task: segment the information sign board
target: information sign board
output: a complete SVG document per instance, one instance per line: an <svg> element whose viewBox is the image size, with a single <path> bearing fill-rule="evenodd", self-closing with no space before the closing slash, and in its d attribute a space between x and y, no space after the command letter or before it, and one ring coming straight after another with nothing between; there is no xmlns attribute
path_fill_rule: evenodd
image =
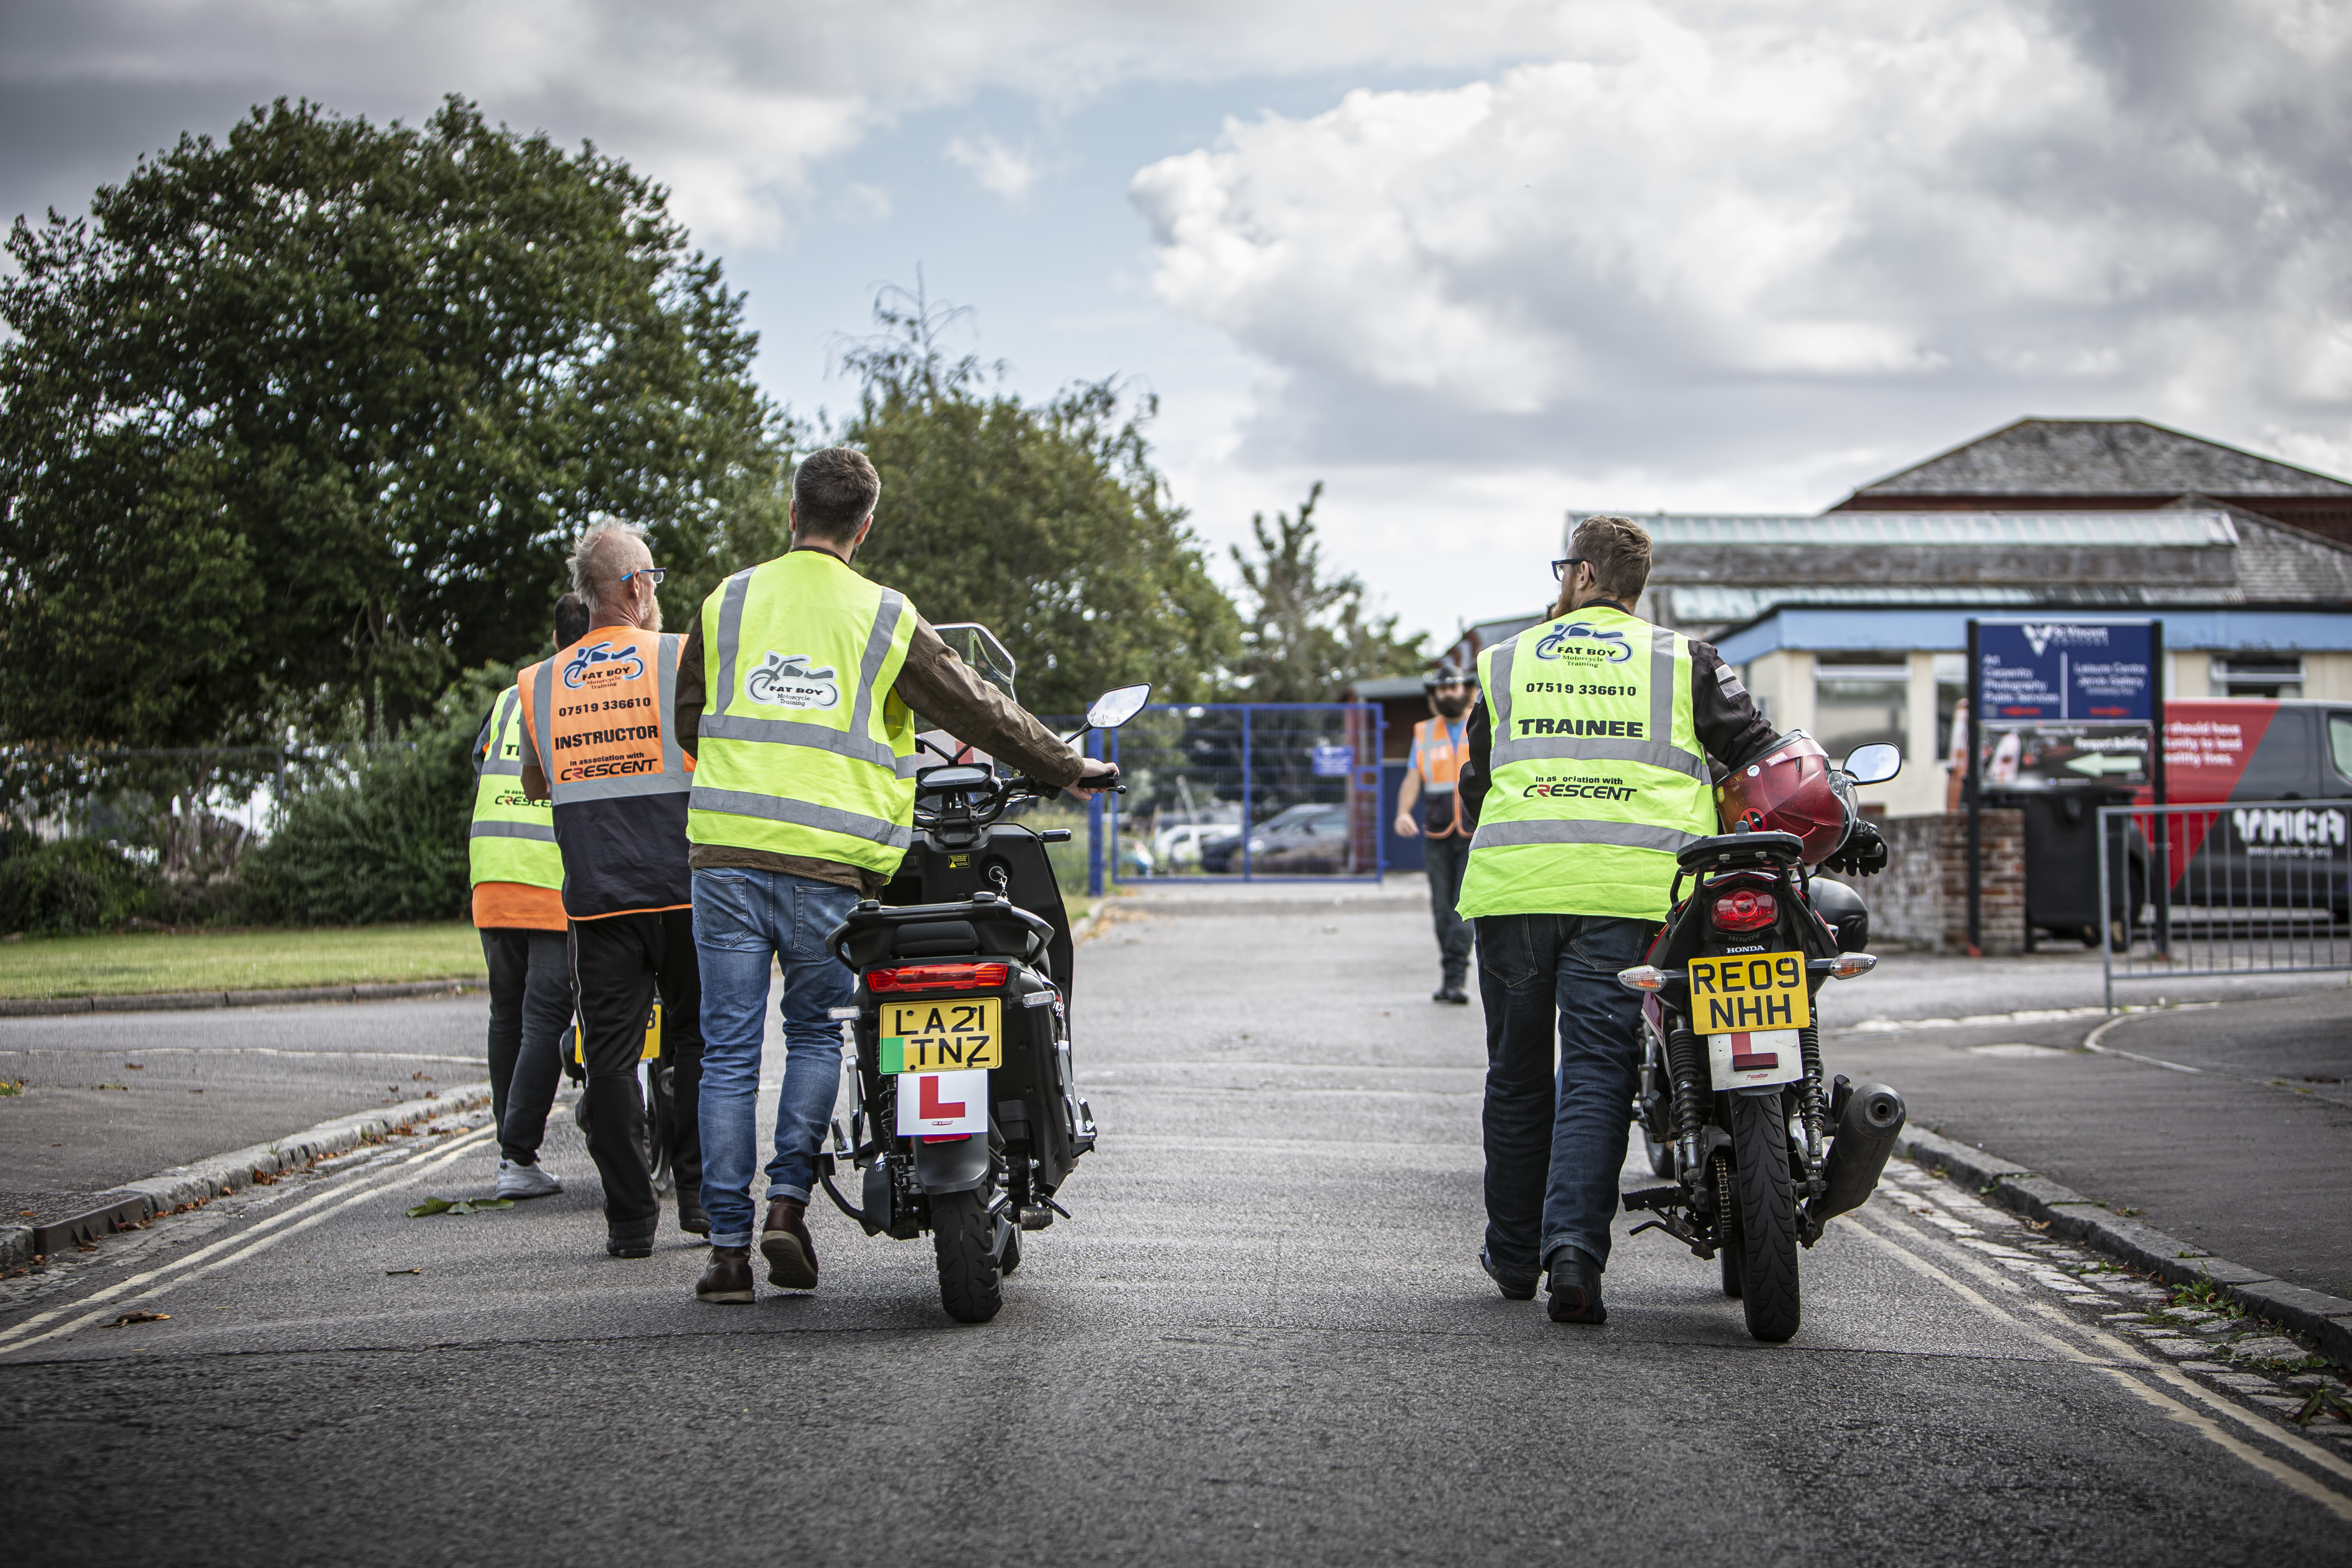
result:
<svg viewBox="0 0 2352 1568"><path fill-rule="evenodd" d="M2147 621L1984 620L1979 622L1978 668L1987 723L2048 721L2153 723L2157 685L2154 622Z"/></svg>

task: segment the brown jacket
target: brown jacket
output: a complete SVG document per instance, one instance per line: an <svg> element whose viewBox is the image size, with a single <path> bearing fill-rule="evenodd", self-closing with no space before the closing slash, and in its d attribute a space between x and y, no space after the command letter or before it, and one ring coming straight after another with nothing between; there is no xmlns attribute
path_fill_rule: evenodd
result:
<svg viewBox="0 0 2352 1568"><path fill-rule="evenodd" d="M892 689L923 719L982 751L1010 763L1044 782L1066 788L1077 780L1084 766L1080 756L1009 698L977 677L925 619L919 617L908 657ZM887 878L841 862L725 845L696 844L690 849L689 864L694 869L730 867L779 872L849 887L868 894L877 893ZM698 626L688 636L680 654L674 711L681 744L690 755L698 750L699 720L706 706L705 654Z"/></svg>

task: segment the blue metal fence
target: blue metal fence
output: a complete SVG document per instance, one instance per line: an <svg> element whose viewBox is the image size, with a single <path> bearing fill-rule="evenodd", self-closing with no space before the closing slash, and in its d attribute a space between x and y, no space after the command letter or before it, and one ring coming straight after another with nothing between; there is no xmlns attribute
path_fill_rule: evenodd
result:
<svg viewBox="0 0 2352 1568"><path fill-rule="evenodd" d="M1089 736L1089 751L1117 763L1129 791L1123 797L1099 797L1089 813L1089 883L1098 894L1106 879L1150 883L1227 878L1247 881L1375 881L1384 870L1381 813L1381 711L1374 703L1154 705L1110 736Z"/></svg>

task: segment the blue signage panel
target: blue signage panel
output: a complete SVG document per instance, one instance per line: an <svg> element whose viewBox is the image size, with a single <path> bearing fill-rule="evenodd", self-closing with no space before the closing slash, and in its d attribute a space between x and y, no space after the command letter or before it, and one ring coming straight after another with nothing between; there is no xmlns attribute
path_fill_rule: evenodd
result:
<svg viewBox="0 0 2352 1568"><path fill-rule="evenodd" d="M2148 621L1986 620L1978 622L1979 672L1987 727L2042 722L2153 724L2157 696L2154 623Z"/></svg>
<svg viewBox="0 0 2352 1568"><path fill-rule="evenodd" d="M1352 771L1354 764L1354 747L1345 745L1318 745L1312 748L1313 775L1319 777L1346 777Z"/></svg>

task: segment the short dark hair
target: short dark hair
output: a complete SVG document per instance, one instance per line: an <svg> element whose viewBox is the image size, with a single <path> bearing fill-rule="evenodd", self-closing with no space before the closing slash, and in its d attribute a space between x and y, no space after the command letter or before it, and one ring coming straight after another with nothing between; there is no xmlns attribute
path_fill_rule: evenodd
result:
<svg viewBox="0 0 2352 1568"><path fill-rule="evenodd" d="M553 636L558 648L568 647L579 641L592 629L593 618L585 602L577 592L565 592L556 602L553 617Z"/></svg>
<svg viewBox="0 0 2352 1568"><path fill-rule="evenodd" d="M846 540L874 511L881 490L878 476L866 455L851 447L832 447L811 454L800 463L793 485L798 528L830 540Z"/></svg>
<svg viewBox="0 0 2352 1568"><path fill-rule="evenodd" d="M1570 555L1591 564L1598 590L1630 610L1644 590L1652 563L1652 542L1649 534L1629 517L1613 515L1586 517L1577 527L1570 545Z"/></svg>

